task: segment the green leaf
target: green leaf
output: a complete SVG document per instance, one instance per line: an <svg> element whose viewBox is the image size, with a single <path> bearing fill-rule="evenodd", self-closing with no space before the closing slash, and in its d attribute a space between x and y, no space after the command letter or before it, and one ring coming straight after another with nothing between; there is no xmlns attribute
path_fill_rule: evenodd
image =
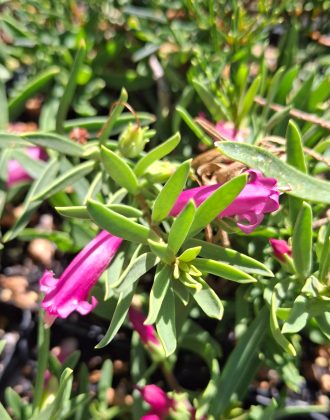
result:
<svg viewBox="0 0 330 420"><path fill-rule="evenodd" d="M296 356L296 351L293 345L284 336L281 332L278 322L276 314L277 306L277 298L276 287L272 294L271 302L270 325L271 331L274 338L279 345L288 353L292 356Z"/></svg>
<svg viewBox="0 0 330 420"><path fill-rule="evenodd" d="M289 333L295 333L301 331L306 325L309 316L308 309L308 299L303 295L298 295L293 304L293 306L290 312L289 318L287 320L284 324L281 330L282 334Z"/></svg>
<svg viewBox="0 0 330 420"><path fill-rule="evenodd" d="M98 398L101 404L104 405L104 409L108 407L107 398L107 393L112 384L113 374L113 367L112 362L110 359L106 359L103 363L101 371L101 374L100 379L98 383Z"/></svg>
<svg viewBox="0 0 330 420"><path fill-rule="evenodd" d="M11 409L13 413L15 418L20 419L23 417L23 402L17 392L13 389L9 387L8 386L5 390L5 399L7 403L7 404Z"/></svg>
<svg viewBox="0 0 330 420"><path fill-rule="evenodd" d="M307 167L306 165L301 136L299 129L293 120L289 120L286 136L287 141L286 143L287 163L292 166L304 173L307 173Z"/></svg>
<svg viewBox="0 0 330 420"><path fill-rule="evenodd" d="M297 272L301 278L305 279L310 275L312 267L312 240L313 234L312 225L313 219L311 206L307 203L304 202L300 211L296 222L294 226L292 241L292 251L294 263Z"/></svg>
<svg viewBox="0 0 330 420"><path fill-rule="evenodd" d="M199 254L201 250L201 246L196 246L198 247L189 248L184 251L178 258L180 261L185 262L190 262L194 260Z"/></svg>
<svg viewBox="0 0 330 420"><path fill-rule="evenodd" d="M103 146L101 146L101 156L103 164L107 172L110 176L116 183L122 187L127 189L131 194L136 194L138 189L138 181L136 176L133 171L126 162L115 153Z"/></svg>
<svg viewBox="0 0 330 420"><path fill-rule="evenodd" d="M268 314L266 305L258 314L245 333L238 342L227 360L222 372L215 380L216 389L222 392L216 392L210 403L208 414L217 419L224 415L232 400L240 398L254 378L260 363L259 357L259 347L263 340L267 332ZM245 389L243 389L243 384L247 384Z"/></svg>
<svg viewBox="0 0 330 420"><path fill-rule="evenodd" d="M190 229L189 236L194 236L208 224L212 222L221 212L229 206L242 190L246 184L248 178L246 174L241 174L222 185L207 198L197 209L192 225Z"/></svg>
<svg viewBox="0 0 330 420"><path fill-rule="evenodd" d="M193 201L191 200L176 218L173 223L170 230L168 237L168 246L175 255L177 254L185 240L188 234L194 219L196 209Z"/></svg>
<svg viewBox="0 0 330 420"><path fill-rule="evenodd" d="M47 187L42 191L31 198L31 201L35 201L43 199L43 200L60 191L65 189L68 186L73 184L80 179L91 172L94 168L95 162L91 161L80 164L66 172L60 176Z"/></svg>
<svg viewBox="0 0 330 420"><path fill-rule="evenodd" d="M122 88L120 96L116 102L115 103L113 107L111 107L109 116L105 123L103 127L99 138L100 144L104 144L104 143L109 137L115 124L118 119L124 108L125 103L127 102L128 96L127 91L123 88Z"/></svg>
<svg viewBox="0 0 330 420"><path fill-rule="evenodd" d="M163 300L163 304L160 309L157 320L156 325L157 332L165 350L166 356L170 356L176 349L177 344L176 335L175 307L175 299L173 291L170 286L167 291Z"/></svg>
<svg viewBox="0 0 330 420"><path fill-rule="evenodd" d="M171 264L175 259L175 254L168 248L167 244L166 244L162 242L157 242L150 239L148 239L148 243L150 248L154 254L158 256L162 261L168 264Z"/></svg>
<svg viewBox="0 0 330 420"><path fill-rule="evenodd" d="M113 284L113 287L117 287L117 290L121 292L125 291L127 289L132 288L134 283L143 275L146 273L160 261L154 254L148 252L139 256L130 263L126 269L122 274L116 284Z"/></svg>
<svg viewBox="0 0 330 420"><path fill-rule="evenodd" d="M66 207L55 207L55 210L60 214L66 217L75 218L86 219L90 218L89 214L87 210L87 206L68 206ZM138 209L127 205L121 204L107 204L106 207L126 217L137 218L142 217L143 213Z"/></svg>
<svg viewBox="0 0 330 420"><path fill-rule="evenodd" d="M156 199L153 206L152 213L152 220L155 222L159 222L166 218L170 212L174 205L176 200L183 189L190 171L190 165L191 161L187 160L180 165L177 169L175 173L171 176L162 189Z"/></svg>
<svg viewBox="0 0 330 420"><path fill-rule="evenodd" d="M2 403L0 403L0 418L3 420L12 420L12 419L7 412Z"/></svg>
<svg viewBox="0 0 330 420"><path fill-rule="evenodd" d="M176 110L183 120L193 132L196 136L198 138L205 144L208 146L213 146L213 142L211 138L207 136L203 130L197 125L191 116L185 109L180 106L176 106Z"/></svg>
<svg viewBox="0 0 330 420"><path fill-rule="evenodd" d="M1 108L0 121L0 130L6 130L8 125L9 119L8 111L8 107L6 91L4 82L0 79L0 101L2 109Z"/></svg>
<svg viewBox="0 0 330 420"><path fill-rule="evenodd" d="M224 263L216 261L209 259L201 258L197 258L194 262L194 266L199 270L211 274L233 281L240 283L252 283L257 281L253 277L246 273L236 268L230 266Z"/></svg>
<svg viewBox="0 0 330 420"><path fill-rule="evenodd" d="M292 107L290 106L286 106L288 107L285 107L281 110L275 113L274 114L268 121L266 125L265 132L268 133L275 127L279 125L289 117Z"/></svg>
<svg viewBox="0 0 330 420"><path fill-rule="evenodd" d="M200 246L201 248L200 255L203 257L227 263L236 267L243 270L248 273L270 277L275 277L271 270L259 261L254 259L235 250L223 247L200 240L196 239L190 239L185 243L185 247L191 247Z"/></svg>
<svg viewBox="0 0 330 420"><path fill-rule="evenodd" d="M261 80L261 76L259 74L254 80L245 95L239 106L238 112L237 125L239 125L242 120L243 120L250 110L252 106L254 103L254 99L258 91L260 84Z"/></svg>
<svg viewBox="0 0 330 420"><path fill-rule="evenodd" d="M325 234L324 241L320 257L319 272L319 280L321 283L325 283L330 280L330 257L329 259L330 251L330 224L329 222L325 232Z"/></svg>
<svg viewBox="0 0 330 420"><path fill-rule="evenodd" d="M24 107L25 102L43 89L61 70L57 67L52 67L40 73L34 78L28 82L21 92L9 101L9 105L8 109L9 111L10 119L13 120L20 114Z"/></svg>
<svg viewBox="0 0 330 420"><path fill-rule="evenodd" d="M180 142L180 137L181 139L180 133L176 133L171 137L163 143L154 148L139 160L136 165L134 169L134 174L138 177L142 176L150 165L158 160L162 159L165 156L172 152L177 146Z"/></svg>
<svg viewBox="0 0 330 420"><path fill-rule="evenodd" d="M132 288L128 288L123 291L120 295L109 327L105 335L99 343L94 347L99 349L104 347L110 343L115 336L119 330L125 319L132 301L135 290L136 284L134 284Z"/></svg>
<svg viewBox="0 0 330 420"><path fill-rule="evenodd" d="M97 225L114 235L133 242L142 243L146 243L151 234L150 228L139 224L126 217L119 214L100 203L90 200L87 204L87 208L88 212Z"/></svg>
<svg viewBox="0 0 330 420"><path fill-rule="evenodd" d="M180 300L183 304L185 306L187 306L189 302L190 298L190 289L189 289L179 280L175 279L172 283L173 290L175 294Z"/></svg>
<svg viewBox="0 0 330 420"><path fill-rule="evenodd" d="M221 103L209 89L201 83L194 79L192 83L197 93L201 99L212 116L214 121L218 121L224 118L227 120L230 120L230 116L225 108Z"/></svg>
<svg viewBox="0 0 330 420"><path fill-rule="evenodd" d="M200 278L199 277L198 282L203 286L200 290L191 289L191 293L197 303L207 316L220 320L223 317L224 309L223 305L221 301L214 291L209 286L205 281Z"/></svg>
<svg viewBox="0 0 330 420"><path fill-rule="evenodd" d="M242 162L248 166L260 170L266 176L276 178L281 186L285 186L290 185L291 190L286 193L307 200L325 203L330 203L330 183L325 181L319 180L307 175L288 165L267 151L259 147L241 143L226 141L228 142L217 142L216 145L221 152L232 159Z"/></svg>
<svg viewBox="0 0 330 420"><path fill-rule="evenodd" d="M65 87L63 95L61 97L56 117L56 132L61 133L64 131L64 122L66 118L70 105L73 99L76 87L79 74L84 60L86 55L86 45L85 40L81 39L69 76L68 81Z"/></svg>
<svg viewBox="0 0 330 420"><path fill-rule="evenodd" d="M31 143L35 145L52 149L60 152L61 153L73 156L82 156L84 152L84 148L78 144L70 140L65 137L55 134L38 132L39 133L25 133L20 136L7 133L0 133L0 148L7 148L26 147L31 146Z"/></svg>
<svg viewBox="0 0 330 420"><path fill-rule="evenodd" d="M164 302L165 297L172 281L172 268L168 265L160 264L157 268L152 288L150 292L149 303L149 310L147 318L144 324L152 324L156 322L158 318L159 313Z"/></svg>

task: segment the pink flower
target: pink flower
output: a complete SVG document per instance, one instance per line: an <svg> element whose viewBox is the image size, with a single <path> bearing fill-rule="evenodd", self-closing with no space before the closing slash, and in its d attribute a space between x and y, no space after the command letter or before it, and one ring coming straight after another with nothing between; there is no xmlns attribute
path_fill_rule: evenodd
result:
<svg viewBox="0 0 330 420"><path fill-rule="evenodd" d="M160 346L160 343L156 335L156 331L152 325L144 325L146 318L142 311L137 310L133 307L130 307L129 312L129 318L134 328L140 336L141 340L145 345L149 345L151 343L157 346Z"/></svg>
<svg viewBox="0 0 330 420"><path fill-rule="evenodd" d="M222 136L228 140L233 141L244 142L247 133L246 130L244 130L236 129L233 123L229 121L220 121L216 123L215 128L219 133Z"/></svg>
<svg viewBox="0 0 330 420"><path fill-rule="evenodd" d="M59 279L54 279L54 273L50 271L46 271L40 280L40 290L46 293L41 305L46 312L45 320L47 325L51 325L57 317L66 318L75 310L84 315L93 310L97 303L97 299L93 296L90 304L88 301L88 294L112 260L123 240L105 231L101 231L90 243L85 246L65 270Z"/></svg>
<svg viewBox="0 0 330 420"><path fill-rule="evenodd" d="M9 160L8 166L7 186L10 187L20 182L27 181L31 180L32 178L21 165L18 161L14 160ZM34 147L30 147L26 149L26 153L35 160L47 160L48 157L46 153L42 148L36 146Z"/></svg>
<svg viewBox="0 0 330 420"><path fill-rule="evenodd" d="M285 262L285 255L291 256L292 255L292 251L288 244L285 240L279 240L271 238L270 240L269 238L269 242L272 247L274 255L275 255L280 261Z"/></svg>
<svg viewBox="0 0 330 420"><path fill-rule="evenodd" d="M248 170L249 180L243 189L233 202L224 210L219 214L218 218L227 217L236 217L238 221L237 226L244 232L248 234L252 232L262 221L265 213L273 212L279 208L279 193L276 179L264 177L261 172L254 170ZM184 208L191 198L197 206L201 205L211 194L221 186L221 184L214 184L216 185L203 186L186 190L181 193L171 211L169 215L177 216Z"/></svg>
<svg viewBox="0 0 330 420"><path fill-rule="evenodd" d="M161 388L155 385L151 384L152 385L147 385L142 388L136 388L139 390L144 401L151 406L151 410L144 416L141 418L144 420L161 420L166 418L169 414L170 410L174 408L175 403L173 399L168 396Z"/></svg>

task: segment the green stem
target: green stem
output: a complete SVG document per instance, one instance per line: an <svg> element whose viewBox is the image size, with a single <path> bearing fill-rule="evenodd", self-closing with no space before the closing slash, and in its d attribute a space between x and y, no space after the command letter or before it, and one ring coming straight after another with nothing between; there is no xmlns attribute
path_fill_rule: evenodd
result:
<svg viewBox="0 0 330 420"><path fill-rule="evenodd" d="M43 310L39 310L38 331L38 340L37 347L38 353L36 382L34 392L33 412L41 410L44 387L44 378L48 363L48 359L50 336L50 329L45 327L44 322L44 314Z"/></svg>

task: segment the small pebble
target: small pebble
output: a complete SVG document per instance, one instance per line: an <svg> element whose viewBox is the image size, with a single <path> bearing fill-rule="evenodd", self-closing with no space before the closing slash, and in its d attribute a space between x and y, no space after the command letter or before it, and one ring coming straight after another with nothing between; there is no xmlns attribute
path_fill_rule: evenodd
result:
<svg viewBox="0 0 330 420"><path fill-rule="evenodd" d="M323 368L324 368L328 367L329 363L327 358L323 357L320 356L315 359L315 363L319 366Z"/></svg>
<svg viewBox="0 0 330 420"><path fill-rule="evenodd" d="M320 379L320 381L321 389L325 392L330 393L330 374L323 374Z"/></svg>

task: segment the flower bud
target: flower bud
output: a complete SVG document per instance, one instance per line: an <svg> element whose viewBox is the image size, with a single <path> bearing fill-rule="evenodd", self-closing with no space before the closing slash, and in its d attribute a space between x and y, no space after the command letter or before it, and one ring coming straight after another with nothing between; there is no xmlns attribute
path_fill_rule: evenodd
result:
<svg viewBox="0 0 330 420"><path fill-rule="evenodd" d="M129 158L133 158L139 155L144 149L144 147L148 140L144 138L145 133L148 129L148 127L142 128L135 124L130 123L121 135L119 139L119 150L123 156Z"/></svg>
<svg viewBox="0 0 330 420"><path fill-rule="evenodd" d="M172 162L166 161L157 161L150 165L145 174L145 175L149 182L154 183L162 183L166 182L175 171L177 169L178 165L178 164Z"/></svg>

